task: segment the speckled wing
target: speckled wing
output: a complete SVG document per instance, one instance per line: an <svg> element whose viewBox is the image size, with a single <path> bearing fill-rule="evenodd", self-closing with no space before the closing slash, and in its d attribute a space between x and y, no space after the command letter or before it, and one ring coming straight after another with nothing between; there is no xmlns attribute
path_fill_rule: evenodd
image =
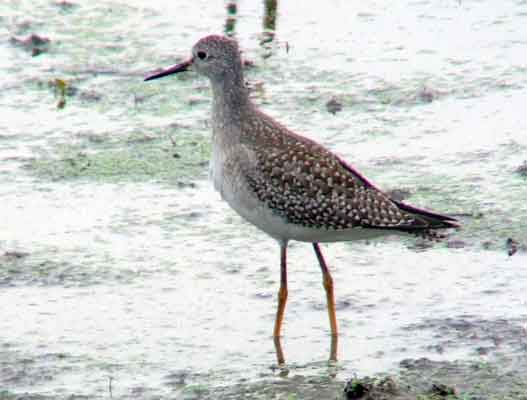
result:
<svg viewBox="0 0 527 400"><path fill-rule="evenodd" d="M280 125L281 132L276 132L276 121L272 126L267 126L267 120L260 118L258 122L259 136L245 140L252 148L257 164L254 169L246 172L246 178L255 196L277 214L281 216L289 223L307 227L322 228L329 230L343 230L358 227L409 230L427 229L431 227L427 221L403 210L385 194L375 187L337 156L317 143L293 133Z"/></svg>

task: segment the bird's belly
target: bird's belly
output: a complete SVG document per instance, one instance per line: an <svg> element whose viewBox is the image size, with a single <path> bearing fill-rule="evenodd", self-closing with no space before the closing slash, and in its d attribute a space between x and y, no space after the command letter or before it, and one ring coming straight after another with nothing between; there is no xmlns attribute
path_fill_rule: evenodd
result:
<svg viewBox="0 0 527 400"><path fill-rule="evenodd" d="M290 223L283 217L271 209L246 190L244 186L233 187L232 185L227 185L223 181L220 192L223 198L230 206L234 210L246 220L278 241L287 241L292 240L306 242L326 242L349 241L369 239L385 235L391 233L384 230L378 229L368 229L359 227L350 229L337 230L304 226L299 224Z"/></svg>
<svg viewBox="0 0 527 400"><path fill-rule="evenodd" d="M282 216L268 207L265 203L259 200L251 191L247 182L244 177L243 168L237 163L231 163L222 152L216 151L221 147L213 146L210 168L210 174L215 188L232 209L249 222L275 239L279 241L293 240L307 242L325 242L350 241L375 238L390 233L385 230L361 228L344 229L340 230L311 227L289 222Z"/></svg>

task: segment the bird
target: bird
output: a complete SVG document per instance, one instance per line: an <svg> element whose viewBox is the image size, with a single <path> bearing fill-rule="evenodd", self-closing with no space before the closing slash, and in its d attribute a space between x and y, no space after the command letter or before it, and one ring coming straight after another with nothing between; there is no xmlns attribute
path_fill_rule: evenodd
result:
<svg viewBox="0 0 527 400"><path fill-rule="evenodd" d="M196 42L192 49L190 58L176 65L150 73L143 80L148 81L191 70L209 79L212 89L212 147L210 165L210 174L214 187L235 212L279 243L280 251L280 283L273 335L276 344L279 339L288 295L287 282L287 250L289 241L311 242L322 273L322 282L325 290L331 337L336 340L338 333L333 280L319 243L350 241L380 237L391 234L412 234L432 239L440 236L438 230L461 227L458 221L451 216L420 208L392 198L369 180L349 163L323 145L303 135L294 132L259 109L251 99L244 79L242 58L236 40L220 35L209 35ZM336 351L332 350L331 359L336 360Z"/></svg>

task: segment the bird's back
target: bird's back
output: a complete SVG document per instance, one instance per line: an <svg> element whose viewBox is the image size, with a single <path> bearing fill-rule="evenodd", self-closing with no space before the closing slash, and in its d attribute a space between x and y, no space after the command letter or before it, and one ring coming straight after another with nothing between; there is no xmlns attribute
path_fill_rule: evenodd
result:
<svg viewBox="0 0 527 400"><path fill-rule="evenodd" d="M339 233L356 229L382 231L391 230L425 234L432 229L448 228L457 226L453 218L413 207L391 199L343 160L323 146L303 136L296 134L277 122L269 116L254 109L243 120L240 133L240 143L250 155L242 173L250 192L263 205L287 224L319 231ZM345 234L336 236L345 240Z"/></svg>

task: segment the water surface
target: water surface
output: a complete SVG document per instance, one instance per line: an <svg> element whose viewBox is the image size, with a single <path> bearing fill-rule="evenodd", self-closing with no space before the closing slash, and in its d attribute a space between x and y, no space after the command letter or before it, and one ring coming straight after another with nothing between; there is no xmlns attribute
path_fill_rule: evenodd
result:
<svg viewBox="0 0 527 400"><path fill-rule="evenodd" d="M208 179L210 93L206 81L192 74L148 83L141 81L146 72L187 58L193 42L207 34L224 32L228 13L224 2L118 1L72 2L9 0L0 4L1 45L0 198L0 393L107 397L111 378L113 396L184 396L206 387L277 378L272 333L279 276L277 245L233 213L212 189ZM527 4L523 1L504 1L497 6L476 1L330 2L279 3L273 41L264 43L263 1L239 1L233 32L253 66L246 73L256 102L273 117L334 149L385 190L409 190L408 202L459 215L465 227L443 243L424 245L415 238L388 238L366 243L345 243L323 246L335 280L340 334L338 366L328 368L329 332L320 274L310 246L294 243L290 249L289 288L283 343L289 367L297 376L334 376L345 381L349 376L396 370L403 359L502 361L501 367L524 370L526 304L527 182L517 170L527 158L526 80ZM26 39L33 33L51 40L43 53L32 57L32 48L8 39ZM498 349L483 332L498 326L517 339ZM520 243L518 253L509 257L506 246L508 237ZM333 116L325 103L334 98L344 107Z"/></svg>

